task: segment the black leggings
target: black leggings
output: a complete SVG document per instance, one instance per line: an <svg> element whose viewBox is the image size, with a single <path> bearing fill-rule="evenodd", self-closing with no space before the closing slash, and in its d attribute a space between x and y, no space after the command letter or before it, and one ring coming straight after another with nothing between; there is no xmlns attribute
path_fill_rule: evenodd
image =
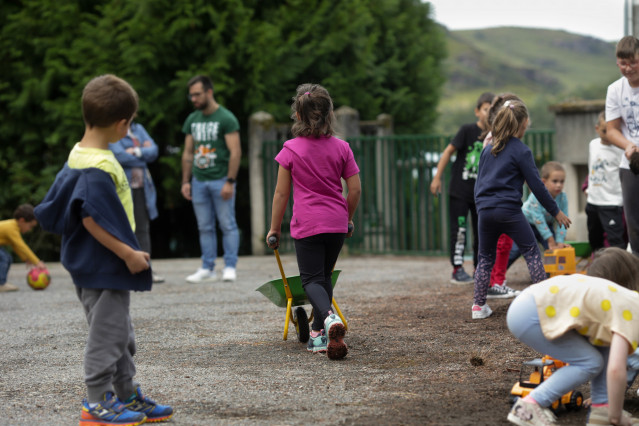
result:
<svg viewBox="0 0 639 426"><path fill-rule="evenodd" d="M333 294L332 279L332 272L345 239L345 234L339 233L327 233L294 240L299 271L303 287L314 311L312 330L319 331L324 328L324 321L331 309Z"/></svg>

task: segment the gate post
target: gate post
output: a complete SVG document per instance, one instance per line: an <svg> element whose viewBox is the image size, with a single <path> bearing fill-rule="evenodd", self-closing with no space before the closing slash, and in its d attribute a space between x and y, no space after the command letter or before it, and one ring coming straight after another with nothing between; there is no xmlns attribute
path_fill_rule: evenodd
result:
<svg viewBox="0 0 639 426"><path fill-rule="evenodd" d="M356 137L360 136L359 113L357 110L347 106L342 106L335 110L335 115L338 123L337 130L340 138L344 139L352 137Z"/></svg>
<svg viewBox="0 0 639 426"><path fill-rule="evenodd" d="M251 115L249 119L249 148L248 152L249 168L249 180L251 215L251 250L253 255L263 255L267 252L264 239L266 235L264 178L263 169L262 150L263 142L269 140L275 140L277 136L275 123L272 115L263 111L258 111Z"/></svg>

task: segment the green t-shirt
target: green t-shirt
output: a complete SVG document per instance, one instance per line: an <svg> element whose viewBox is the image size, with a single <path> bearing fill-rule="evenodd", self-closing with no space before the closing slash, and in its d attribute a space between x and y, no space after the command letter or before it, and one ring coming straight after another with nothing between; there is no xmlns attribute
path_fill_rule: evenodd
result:
<svg viewBox="0 0 639 426"><path fill-rule="evenodd" d="M196 110L187 117L182 129L183 133L192 135L194 143L194 159L192 171L193 176L201 181L216 180L227 176L230 153L225 141L225 135L239 130L239 122L232 112L220 105L215 112L209 115L204 115L201 110Z"/></svg>

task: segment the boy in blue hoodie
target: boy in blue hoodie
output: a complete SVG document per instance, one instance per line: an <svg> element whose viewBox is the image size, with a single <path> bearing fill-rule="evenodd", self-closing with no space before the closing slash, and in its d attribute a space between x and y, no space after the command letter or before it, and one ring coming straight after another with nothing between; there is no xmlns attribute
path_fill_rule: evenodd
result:
<svg viewBox="0 0 639 426"><path fill-rule="evenodd" d="M136 351L134 333L129 312L130 291L149 291L152 285L152 275L149 263L149 254L141 251L134 234L135 226L131 193L126 175L108 146L125 136L138 105L138 95L127 82L113 75L103 75L93 79L85 86L82 97L82 109L85 126L84 137L72 148L67 162L56 178L45 198L35 210L36 217L45 230L62 235L61 262L70 273L87 318L89 331L85 352L84 363L87 398L83 402L80 426L111 425L137 425L147 421L156 422L169 419L173 413L172 407L160 405L143 395L138 384L132 380L136 371L133 357Z"/></svg>

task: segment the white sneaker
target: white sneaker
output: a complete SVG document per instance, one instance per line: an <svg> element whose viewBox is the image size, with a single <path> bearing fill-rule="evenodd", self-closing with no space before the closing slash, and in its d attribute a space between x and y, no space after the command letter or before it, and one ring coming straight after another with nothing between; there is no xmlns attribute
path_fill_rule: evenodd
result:
<svg viewBox="0 0 639 426"><path fill-rule="evenodd" d="M199 268L194 274L188 276L186 279L187 282L192 283L212 282L217 280L217 276L215 271L203 268Z"/></svg>
<svg viewBox="0 0 639 426"><path fill-rule="evenodd" d="M236 270L235 268L231 267L226 267L223 269L223 273L222 277L223 281L227 282L231 282L235 281L237 277Z"/></svg>
<svg viewBox="0 0 639 426"><path fill-rule="evenodd" d="M474 305L472 307L472 319L484 319L489 317L492 313L492 311L490 307L486 304L482 305L484 306Z"/></svg>
<svg viewBox="0 0 639 426"><path fill-rule="evenodd" d="M539 405L523 401L523 399L518 398L509 413L507 419L509 422L520 426L548 426L556 424L556 418L550 409L541 407Z"/></svg>

